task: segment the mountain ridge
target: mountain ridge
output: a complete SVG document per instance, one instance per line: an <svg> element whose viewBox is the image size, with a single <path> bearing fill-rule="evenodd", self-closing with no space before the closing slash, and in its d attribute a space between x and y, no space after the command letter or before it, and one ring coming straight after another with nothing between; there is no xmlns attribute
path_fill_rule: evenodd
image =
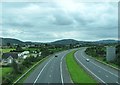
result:
<svg viewBox="0 0 120 85"><path fill-rule="evenodd" d="M119 41L117 40L112 40L108 39L110 40L106 40L92 41L80 41L73 39L60 39L62 40L58 40L51 42L49 42L49 44L53 44L56 45L57 44L62 45L73 44L77 44L90 43L104 44L112 43L116 43ZM25 42L18 39L10 38L0 38L0 40L2 43L0 44L5 45L7 45L9 43L13 45L14 44L21 44L19 45L28 44L39 44L42 42L35 42L29 41Z"/></svg>

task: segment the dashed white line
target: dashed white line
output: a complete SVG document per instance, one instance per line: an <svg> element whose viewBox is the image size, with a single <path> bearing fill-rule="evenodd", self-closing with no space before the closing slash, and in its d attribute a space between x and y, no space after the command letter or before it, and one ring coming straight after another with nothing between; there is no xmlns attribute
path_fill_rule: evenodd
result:
<svg viewBox="0 0 120 85"><path fill-rule="evenodd" d="M91 63L104 70L117 77L119 76L117 75L116 75L113 73L109 71L98 65L92 62ZM82 57L86 59L83 55L81 52Z"/></svg>
<svg viewBox="0 0 120 85"><path fill-rule="evenodd" d="M96 75L91 71L84 65L80 62L76 56L75 57L80 64L87 70L97 78L103 83L105 83L103 80Z"/></svg>
<svg viewBox="0 0 120 85"><path fill-rule="evenodd" d="M65 55L61 58L60 66L61 78L62 85L64 85L63 77L62 72L62 61Z"/></svg>
<svg viewBox="0 0 120 85"><path fill-rule="evenodd" d="M109 77L107 75L104 76Z"/></svg>
<svg viewBox="0 0 120 85"><path fill-rule="evenodd" d="M34 85L35 85L35 84L43 71L48 64L54 57L52 58L47 62L39 73L33 84Z"/></svg>
<svg viewBox="0 0 120 85"><path fill-rule="evenodd" d="M48 76L51 77L51 75Z"/></svg>
<svg viewBox="0 0 120 85"><path fill-rule="evenodd" d="M63 80L62 69L62 62L61 60L60 65L61 77L62 85L64 85Z"/></svg>
<svg viewBox="0 0 120 85"><path fill-rule="evenodd" d="M100 68L104 70L117 77L119 77L113 73L112 73L109 71L99 66L92 62L90 63L92 63Z"/></svg>

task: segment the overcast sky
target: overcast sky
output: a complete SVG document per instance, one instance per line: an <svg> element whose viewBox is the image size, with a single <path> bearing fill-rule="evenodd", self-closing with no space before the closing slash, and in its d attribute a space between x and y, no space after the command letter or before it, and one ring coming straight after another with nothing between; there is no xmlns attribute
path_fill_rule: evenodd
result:
<svg viewBox="0 0 120 85"><path fill-rule="evenodd" d="M14 2L0 3L0 6L2 3L2 14L0 13L0 23L0 27L2 27L2 33L0 33L0 36L3 37L16 38L25 41L33 41L48 42L63 39L74 39L84 41L107 39L117 39L118 35L118 3L116 2L81 2L77 0L55 0L47 1L49 0L43 1L39 2Z"/></svg>

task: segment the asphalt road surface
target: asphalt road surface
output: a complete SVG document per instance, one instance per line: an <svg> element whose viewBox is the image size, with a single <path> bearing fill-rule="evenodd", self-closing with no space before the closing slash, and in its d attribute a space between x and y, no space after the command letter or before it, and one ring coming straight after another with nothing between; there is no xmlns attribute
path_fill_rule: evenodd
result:
<svg viewBox="0 0 120 85"><path fill-rule="evenodd" d="M120 72L119 72L116 70L98 62L89 56L85 54L87 53L84 52L86 48L82 48L74 54L75 56L76 61L88 72L92 75L94 75L92 76L100 82L100 83L104 83L113 85L113 82L115 85L119 85L118 84L120 85L120 75L119 77L118 75ZM86 61L86 59L89 59L89 62Z"/></svg>
<svg viewBox="0 0 120 85"><path fill-rule="evenodd" d="M25 84L28 83L32 83L30 84L35 85L39 83L49 83L47 84L54 83L58 83L64 85L64 83L72 83L71 78L70 80L70 76L67 70L65 59L65 57L64 59L65 55L71 51L73 50L67 50L69 51L64 51L56 54L54 55L52 55L38 66L30 75L24 82ZM59 56L57 57L55 57L55 55Z"/></svg>

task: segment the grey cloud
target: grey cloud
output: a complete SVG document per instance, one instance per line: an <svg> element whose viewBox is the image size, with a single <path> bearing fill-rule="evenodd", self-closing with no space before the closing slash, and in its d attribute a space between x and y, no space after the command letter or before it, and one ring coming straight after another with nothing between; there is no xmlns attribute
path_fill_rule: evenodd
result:
<svg viewBox="0 0 120 85"><path fill-rule="evenodd" d="M117 24L117 14L116 10L117 6L114 4L99 3L98 5L95 3L89 4L91 3L83 4L83 9L81 5L79 6L81 7L76 7L77 10L71 10L73 11L63 8L65 7L60 7L60 6L54 3L32 3L32 5L27 4L29 3L20 4L18 3L16 4L20 6L16 6L8 3L5 5L4 6L4 10L5 8L6 12L3 11L3 25L4 29L8 30L12 28L19 29L20 29L23 31L22 35L18 34L14 35L14 37L19 38L25 40L30 40L39 41L37 40L44 41L54 40L62 37L61 36L60 34L56 35L56 34L60 32L64 34L65 35L61 38L66 37L67 32L71 31L70 34L73 30L74 31L80 32L73 38L80 40L80 39L84 40L91 39L91 40L103 38L110 38L114 37L114 39L117 35L118 34L114 32L116 32L118 27ZM13 37L13 35L8 34L10 33L3 32L3 35L9 37L7 36ZM19 12L18 14L12 10L12 8L16 8ZM55 37L55 36L51 34L53 33L58 37ZM73 37L74 36L69 35L69 37ZM19 10L21 8L25 10ZM100 8L99 9L99 10L96 9ZM29 10L33 9L32 10L32 11Z"/></svg>
<svg viewBox="0 0 120 85"><path fill-rule="evenodd" d="M63 12L65 11L62 11L58 10L57 13L54 13L53 16L55 19L53 23L57 25L69 25L73 24L73 19L70 17L72 16L70 16L65 13Z"/></svg>
<svg viewBox="0 0 120 85"><path fill-rule="evenodd" d="M88 20L84 19L85 18L81 15L83 14L77 13L72 15L74 16L73 17L76 22L80 25L83 26L87 26L89 24L94 22L95 21L90 18L86 19Z"/></svg>
<svg viewBox="0 0 120 85"><path fill-rule="evenodd" d="M11 22L7 23L3 23L3 26L6 25L4 26L8 25L6 26L17 27L25 27L23 28L27 27L25 28L34 27L34 25L29 23L21 23L17 22L19 23L15 22Z"/></svg>

